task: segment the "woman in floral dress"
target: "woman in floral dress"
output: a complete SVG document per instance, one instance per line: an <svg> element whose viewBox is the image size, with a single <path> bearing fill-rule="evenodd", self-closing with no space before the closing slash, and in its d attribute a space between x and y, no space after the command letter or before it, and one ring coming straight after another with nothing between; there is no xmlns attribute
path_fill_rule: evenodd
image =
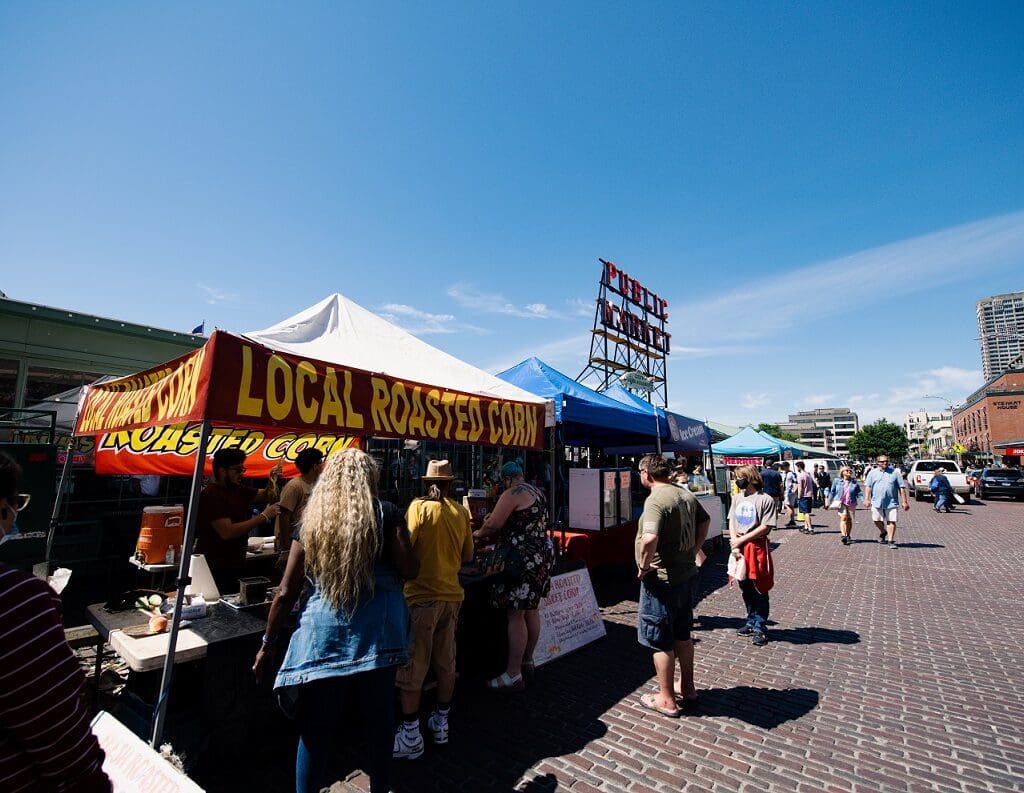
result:
<svg viewBox="0 0 1024 793"><path fill-rule="evenodd" d="M525 481L522 465L512 460L502 467L501 475L505 488L494 509L485 519L482 527L473 535L480 538L499 533L499 546L509 549L522 563L522 571L516 578L507 578L494 584L491 593L491 606L506 609L508 616L508 661L506 671L488 682L488 687L494 690L518 691L526 688L522 673L531 674L533 670L533 654L539 636L540 620L537 610L541 599L550 591L550 568L553 561L553 549L547 533L547 504L543 492Z"/></svg>

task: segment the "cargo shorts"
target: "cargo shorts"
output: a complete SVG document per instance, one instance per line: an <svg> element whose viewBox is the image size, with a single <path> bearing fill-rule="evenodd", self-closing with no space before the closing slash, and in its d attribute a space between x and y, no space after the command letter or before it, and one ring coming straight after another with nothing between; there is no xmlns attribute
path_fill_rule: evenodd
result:
<svg viewBox="0 0 1024 793"><path fill-rule="evenodd" d="M436 676L454 676L456 669L456 651L455 636L461 602L429 601L411 604L412 637L409 649L409 662L397 671L396 687L404 691L420 691L429 670L432 666Z"/></svg>

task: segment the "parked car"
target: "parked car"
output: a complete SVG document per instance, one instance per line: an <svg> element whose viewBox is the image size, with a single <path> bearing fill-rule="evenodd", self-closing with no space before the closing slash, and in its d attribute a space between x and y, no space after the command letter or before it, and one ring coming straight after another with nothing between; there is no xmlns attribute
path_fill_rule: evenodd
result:
<svg viewBox="0 0 1024 793"><path fill-rule="evenodd" d="M1002 496L1020 500L1024 500L1024 475L1020 469L1012 468L987 468L982 471L977 483L975 492L978 498L989 498L997 496Z"/></svg>
<svg viewBox="0 0 1024 793"><path fill-rule="evenodd" d="M955 461L938 459L914 461L906 478L907 483L910 493L919 501L932 496L929 486L936 470L942 467L955 493L965 497L970 498L971 488L968 484L966 476Z"/></svg>

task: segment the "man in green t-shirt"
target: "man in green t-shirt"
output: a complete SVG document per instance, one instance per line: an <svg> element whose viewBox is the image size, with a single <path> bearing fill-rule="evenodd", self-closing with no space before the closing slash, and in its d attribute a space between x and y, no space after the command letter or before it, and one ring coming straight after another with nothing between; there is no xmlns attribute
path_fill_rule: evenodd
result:
<svg viewBox="0 0 1024 793"><path fill-rule="evenodd" d="M639 522L635 544L635 558L641 583L638 616L638 642L653 651L653 660L659 689L657 694L644 694L640 701L644 707L677 718L679 714L673 678L677 658L681 675L680 695L684 704L694 704L697 700L693 671L692 610L693 584L697 574L696 553L704 544L711 519L690 491L670 482L671 466L660 454L650 454L639 460L640 483L650 491Z"/></svg>

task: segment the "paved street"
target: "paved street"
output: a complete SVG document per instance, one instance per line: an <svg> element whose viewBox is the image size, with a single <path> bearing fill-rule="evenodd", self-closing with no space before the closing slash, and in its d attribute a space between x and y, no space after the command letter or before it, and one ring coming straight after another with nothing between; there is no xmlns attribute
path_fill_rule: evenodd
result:
<svg viewBox="0 0 1024 793"><path fill-rule="evenodd" d="M1022 591L1024 504L998 502L972 503L949 515L934 513L929 503L913 503L898 536L903 546L894 552L878 545L866 511L858 512L853 547L839 544L834 514L815 513L823 532L809 537L788 529L776 532L777 585L772 593L773 641L761 650L733 633L742 611L739 592L724 583L724 555L702 573L703 598L698 607L697 679L703 701L697 712L674 721L640 709L635 701L652 683L648 656L634 642L635 599L627 599L605 608L609 638L541 670L537 684L523 697L505 697L472 691L459 693L451 746L397 766L396 791L677 791L681 789L799 791L1006 791L1024 788L1024 687L1019 669L1024 655L1019 600ZM366 778L354 770L335 790L366 790Z"/></svg>

